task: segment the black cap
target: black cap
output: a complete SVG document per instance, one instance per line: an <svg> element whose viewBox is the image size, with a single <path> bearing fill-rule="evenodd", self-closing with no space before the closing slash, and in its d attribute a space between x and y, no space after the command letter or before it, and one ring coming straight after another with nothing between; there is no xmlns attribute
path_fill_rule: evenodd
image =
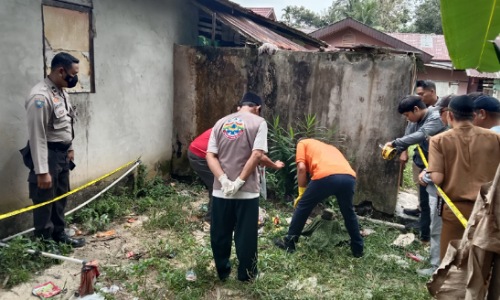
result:
<svg viewBox="0 0 500 300"><path fill-rule="evenodd" d="M455 96L450 102L448 107L450 111L461 116L467 117L468 116L472 116L474 110L473 101L469 96L465 95Z"/></svg>
<svg viewBox="0 0 500 300"><path fill-rule="evenodd" d="M452 94L439 98L439 100L436 104L435 107L440 111L445 108L448 108L450 101L455 97L457 97L453 94Z"/></svg>
<svg viewBox="0 0 500 300"><path fill-rule="evenodd" d="M474 110L478 110L483 109L486 111L491 112L500 113L500 101L497 99L491 96L487 95L483 95L474 100L473 106L474 104Z"/></svg>
<svg viewBox="0 0 500 300"><path fill-rule="evenodd" d="M262 99L258 95L253 92L246 92L241 99L239 105L240 103L240 106L251 103L255 104L257 106L261 106L262 104Z"/></svg>

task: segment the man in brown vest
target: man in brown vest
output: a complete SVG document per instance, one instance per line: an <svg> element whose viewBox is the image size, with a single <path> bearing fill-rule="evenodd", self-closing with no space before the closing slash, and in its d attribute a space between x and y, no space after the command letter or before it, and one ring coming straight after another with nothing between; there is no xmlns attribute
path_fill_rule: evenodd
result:
<svg viewBox="0 0 500 300"><path fill-rule="evenodd" d="M239 261L238 274L237 278L241 281L249 281L257 276L257 249L259 197L260 187L257 166L267 149L267 122L259 116L262 103L260 96L248 91L240 101L238 112L229 115L219 120L213 128L209 141L206 158L210 169L215 177L213 189L211 235L211 245L218 275L221 280L227 279L231 271L230 258L233 230L237 257Z"/></svg>

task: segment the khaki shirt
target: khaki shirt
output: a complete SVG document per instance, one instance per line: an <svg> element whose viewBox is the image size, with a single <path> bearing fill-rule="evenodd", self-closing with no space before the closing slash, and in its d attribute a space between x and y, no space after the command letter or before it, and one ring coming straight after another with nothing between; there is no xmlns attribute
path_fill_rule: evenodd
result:
<svg viewBox="0 0 500 300"><path fill-rule="evenodd" d="M500 162L500 136L490 130L467 124L447 131L431 138L429 154L429 163L428 172L438 172L444 174L444 180L441 185L442 189L452 201L475 201L478 193L482 185L493 180L496 171Z"/></svg>
<svg viewBox="0 0 500 300"><path fill-rule="evenodd" d="M49 78L45 79L33 87L28 98L25 103L25 108L27 112L27 116L30 148L36 174L43 174L49 172L48 161L48 153L47 142L60 142L68 144L72 142L72 119L74 115L74 110L71 106L68 94L64 91L58 88Z"/></svg>

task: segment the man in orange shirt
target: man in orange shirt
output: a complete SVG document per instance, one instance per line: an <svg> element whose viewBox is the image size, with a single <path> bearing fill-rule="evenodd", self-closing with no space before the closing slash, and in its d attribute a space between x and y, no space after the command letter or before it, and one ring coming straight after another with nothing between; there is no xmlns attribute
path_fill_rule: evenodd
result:
<svg viewBox="0 0 500 300"><path fill-rule="evenodd" d="M291 253L295 251L295 245L310 214L316 205L328 197L334 195L339 203L340 210L342 214L346 228L351 238L351 250L354 257L362 257L364 244L359 229L358 220L353 207L353 199L355 186L356 174L340 151L335 147L314 139L304 139L298 142L296 153L297 175L299 195L294 202L295 211L287 234L283 239L279 239L274 242L276 246ZM307 174L311 175L311 181L307 184Z"/></svg>

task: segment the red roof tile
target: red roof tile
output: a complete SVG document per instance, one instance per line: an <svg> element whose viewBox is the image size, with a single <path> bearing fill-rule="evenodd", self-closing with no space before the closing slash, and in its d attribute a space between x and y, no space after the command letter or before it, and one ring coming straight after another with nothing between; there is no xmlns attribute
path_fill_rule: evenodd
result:
<svg viewBox="0 0 500 300"><path fill-rule="evenodd" d="M412 46L428 53L433 56L432 61L451 61L448 52L443 35L430 34L408 33L387 33L387 34L408 44L412 45Z"/></svg>

